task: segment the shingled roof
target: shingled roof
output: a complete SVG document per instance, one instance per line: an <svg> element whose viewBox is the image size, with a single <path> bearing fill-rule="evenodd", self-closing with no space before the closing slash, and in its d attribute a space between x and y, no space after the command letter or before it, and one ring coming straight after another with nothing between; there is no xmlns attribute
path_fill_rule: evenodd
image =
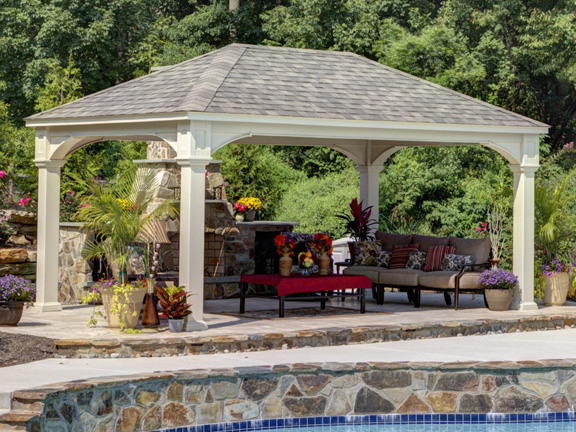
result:
<svg viewBox="0 0 576 432"><path fill-rule="evenodd" d="M32 116L28 120L85 118L195 112L378 121L532 127L546 127L542 123L486 103L351 53L233 44L218 50L93 94L78 100Z"/></svg>

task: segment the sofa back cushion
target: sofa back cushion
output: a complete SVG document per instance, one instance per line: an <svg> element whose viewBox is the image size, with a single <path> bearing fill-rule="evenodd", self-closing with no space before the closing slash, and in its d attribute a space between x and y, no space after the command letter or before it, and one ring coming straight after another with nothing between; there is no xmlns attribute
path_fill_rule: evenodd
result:
<svg viewBox="0 0 576 432"><path fill-rule="evenodd" d="M422 270L426 272L436 271L440 271L442 268L442 263L446 254L454 254L456 248L453 246L433 246L428 249L426 259L426 263Z"/></svg>
<svg viewBox="0 0 576 432"><path fill-rule="evenodd" d="M463 255L473 255L475 258L475 264L481 264L487 262L490 255L491 243L489 238L473 239L467 239L454 237L450 237L450 242L449 244L456 247L456 254Z"/></svg>
<svg viewBox="0 0 576 432"><path fill-rule="evenodd" d="M413 234L405 235L399 234L387 233L380 231L376 231L375 236L376 240L380 241L382 250L393 250L394 246L403 245L412 243Z"/></svg>
<svg viewBox="0 0 576 432"><path fill-rule="evenodd" d="M376 265L374 262L378 256L381 250L380 246L380 242L376 241L360 241L354 243L355 253L355 258L354 265L361 266L369 266Z"/></svg>
<svg viewBox="0 0 576 432"><path fill-rule="evenodd" d="M426 236L415 234L412 240L415 243L419 243L419 250L422 252L427 252L429 247L436 246L445 246L449 245L450 237L440 237Z"/></svg>
<svg viewBox="0 0 576 432"><path fill-rule="evenodd" d="M418 251L418 243L413 243L411 244L397 245L393 247L390 262L389 269L401 269L406 268L407 263L410 253L414 251Z"/></svg>

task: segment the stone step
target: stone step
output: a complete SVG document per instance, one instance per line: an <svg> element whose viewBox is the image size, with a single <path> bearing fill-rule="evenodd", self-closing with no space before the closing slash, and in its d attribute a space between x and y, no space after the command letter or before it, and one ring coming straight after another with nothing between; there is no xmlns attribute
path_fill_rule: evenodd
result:
<svg viewBox="0 0 576 432"><path fill-rule="evenodd" d="M0 431L27 431L27 424L32 418L40 416L43 414L41 411L17 410L11 410L0 415Z"/></svg>

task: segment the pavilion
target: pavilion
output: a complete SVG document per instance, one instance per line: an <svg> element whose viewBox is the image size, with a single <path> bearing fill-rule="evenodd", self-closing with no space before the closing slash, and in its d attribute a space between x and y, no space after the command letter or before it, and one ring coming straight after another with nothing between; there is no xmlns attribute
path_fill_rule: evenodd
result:
<svg viewBox="0 0 576 432"><path fill-rule="evenodd" d="M205 168L214 151L229 143L322 146L337 150L353 160L360 174L360 196L367 204L378 208L378 180L384 161L397 151L407 146L446 146L483 145L503 155L509 163L514 176L513 230L513 270L520 282L514 296L514 308L527 311L537 309L534 299L534 182L539 163L539 137L549 131L547 125L423 80L352 53L232 44L218 50L113 87L27 118L27 126L36 128L35 162L39 169L37 294L35 308L40 311L58 311L58 244L60 171L70 153L94 142L110 140L166 141L176 152L181 172L180 235L180 284L203 299L204 215ZM204 329L203 302L195 301L187 330Z"/></svg>

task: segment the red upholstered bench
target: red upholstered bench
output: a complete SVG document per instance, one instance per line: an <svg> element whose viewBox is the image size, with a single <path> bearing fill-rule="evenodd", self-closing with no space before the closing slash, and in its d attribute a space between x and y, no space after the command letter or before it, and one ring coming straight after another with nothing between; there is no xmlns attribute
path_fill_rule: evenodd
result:
<svg viewBox="0 0 576 432"><path fill-rule="evenodd" d="M297 274L285 277L278 274L264 275L250 275L246 274L241 276L240 303L240 313L245 313L245 299L248 297L271 298L279 298L279 317L284 317L284 302L287 295L307 293L320 293L321 295L314 298L321 301L321 308L325 310L325 304L328 299L327 292L334 292L334 297L360 296L360 312L365 314L365 289L372 289L372 283L368 277L356 275L347 275L333 274L325 276L316 275L304 276ZM276 295L248 295L248 284L254 284L275 287L277 291ZM357 294L348 294L339 291L352 288L360 290ZM299 297L291 296L290 300L300 300L305 299L309 301L310 297Z"/></svg>

